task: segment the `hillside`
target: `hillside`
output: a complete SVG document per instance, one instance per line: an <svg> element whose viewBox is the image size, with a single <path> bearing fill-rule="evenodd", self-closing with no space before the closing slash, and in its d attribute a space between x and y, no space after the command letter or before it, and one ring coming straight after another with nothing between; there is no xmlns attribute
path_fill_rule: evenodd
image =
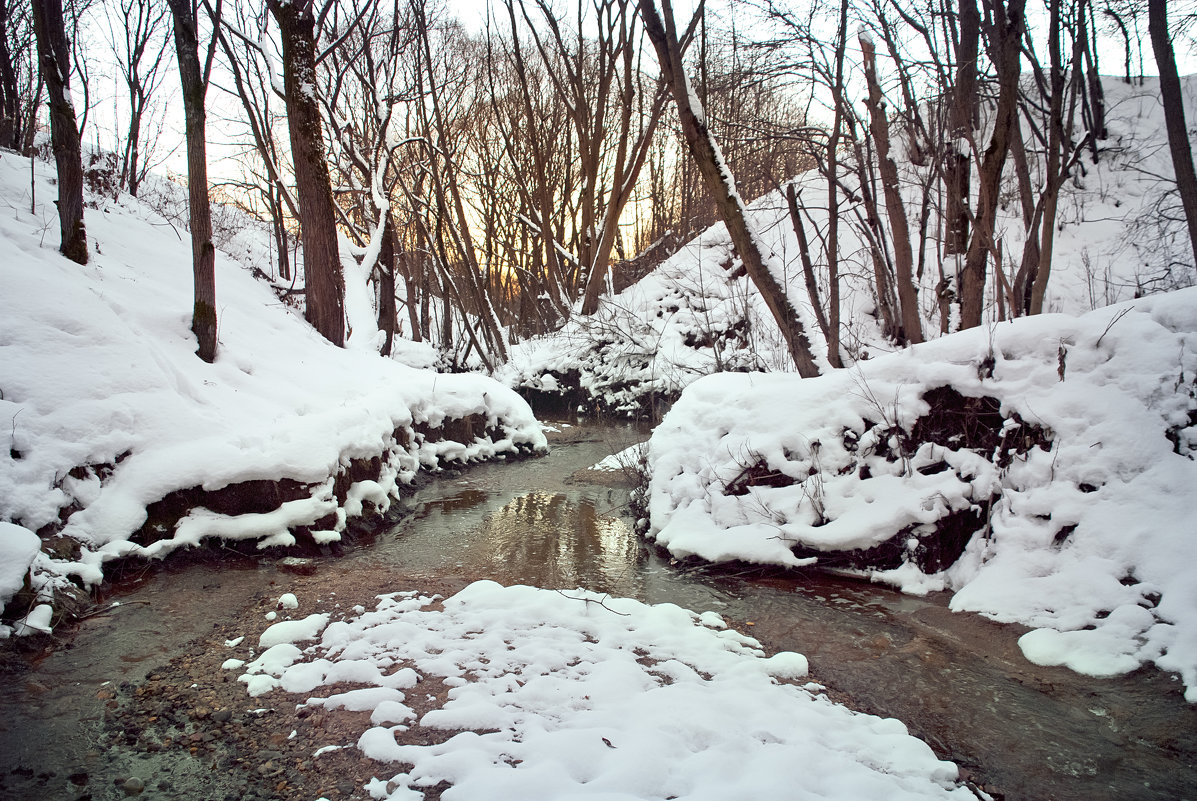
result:
<svg viewBox="0 0 1197 801"><path fill-rule="evenodd" d="M791 370L778 330L762 300L732 256L727 230L719 223L695 238L642 280L605 302L596 315L574 318L560 332L516 345L501 377L511 385L550 395L567 392L571 400L626 414L647 409L658 399L671 400L697 378L718 371ZM1147 78L1141 87L1105 78L1109 136L1101 141L1097 162L1086 152L1062 190L1052 269L1044 310L1077 314L1133 298L1192 285L1197 279L1164 177L1171 174L1157 80ZM870 257L859 226L848 224L854 204L841 193L840 255L842 335L842 357L847 365L898 349L881 331ZM817 360L828 370L827 343L821 332L803 279L799 245L781 189L750 204L750 218L761 240L773 254L771 266L803 321ZM936 287L941 278L938 265L951 274L959 257L941 255L933 222L928 237L918 294L925 337L941 337ZM1016 269L1025 236L1013 169L1008 166L996 228L1009 273ZM816 243L827 221L825 178L813 172L794 178L809 238ZM920 214L918 187L929 179L936 167L899 161L913 236ZM994 323L1000 318L991 274L986 319ZM828 298L826 267L815 254L820 297ZM1184 81L1191 107L1197 107L1197 76ZM1032 164L1034 180L1043 165Z"/></svg>
<svg viewBox="0 0 1197 801"><path fill-rule="evenodd" d="M57 254L51 166L37 161L32 214L28 161L6 151L0 155L0 197L8 211L0 220L0 283L4 288L0 330L0 416L9 444L0 460L0 522L0 604L10 602L0 634L48 630L61 596L103 581L105 563L123 557L157 557L211 540L245 540L262 550L301 543L314 547L338 542L348 517L386 506L418 471L545 449L545 438L524 400L501 384L479 375L445 375L379 357L372 346L336 349L318 335L262 281L226 251L217 258L218 359L210 366L196 357L190 326L192 287L190 244L149 205L122 195L119 201L90 194L86 222L94 256L83 268ZM269 242L247 225L226 241L246 262L269 251ZM400 351L413 363L429 363L431 354L409 346Z"/></svg>

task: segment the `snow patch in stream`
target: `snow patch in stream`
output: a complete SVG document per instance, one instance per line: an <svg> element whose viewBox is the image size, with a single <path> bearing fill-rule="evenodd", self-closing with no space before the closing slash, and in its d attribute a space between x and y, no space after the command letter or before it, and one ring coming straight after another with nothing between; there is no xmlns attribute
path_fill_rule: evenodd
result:
<svg viewBox="0 0 1197 801"><path fill-rule="evenodd" d="M816 684L797 684L808 672L805 656L787 651L767 658L757 641L731 629L714 613L699 615L672 604L651 605L582 590L564 592L479 581L435 607L436 598L405 591L380 596L377 607L327 624L319 644L259 658L260 670L249 690L306 692L348 679L366 686L326 698L307 698L306 704L372 711L372 726L361 732L356 747L372 759L412 766L366 785L375 800L410 801L424 797L420 789L449 781L445 799L566 799L585 795L609 799L746 798L783 801L806 796L828 799L973 799L972 793L956 784L957 766L939 759L898 721L855 713L825 698ZM413 724L401 689L433 676L451 687L441 705ZM413 725L457 734L436 745L406 745L396 738Z"/></svg>

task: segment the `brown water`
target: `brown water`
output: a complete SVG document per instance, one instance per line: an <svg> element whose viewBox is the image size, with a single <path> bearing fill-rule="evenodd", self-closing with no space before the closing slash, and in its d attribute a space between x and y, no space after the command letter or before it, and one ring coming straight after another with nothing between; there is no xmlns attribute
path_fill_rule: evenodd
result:
<svg viewBox="0 0 1197 801"><path fill-rule="evenodd" d="M626 512L628 485L577 472L644 435L631 428L585 426L569 429L547 459L474 468L458 477L440 479L404 501L411 515L379 535L373 544L342 556L340 566L384 567L407 575L482 577L554 588L584 587L650 602L673 602L699 611L712 609L732 619L773 648L796 650L808 655L814 676L855 709L898 718L997 798L1102 801L1197 799L1197 712L1182 700L1178 681L1152 670L1113 680L1089 679L1062 669L1039 668L1023 660L1015 642L1023 630L948 611L945 597L914 598L851 580L811 573L776 578L681 569L637 540ZM134 754L100 754L90 743L104 704L102 679L135 682L221 618L243 608L247 599L278 591L268 585L279 574L266 562L250 569L216 571L203 567L154 577L123 596L120 610L85 623L71 648L56 651L35 670L7 685L0 700L0 770L31 763L58 772L63 799L81 797L64 779L76 764L161 758ZM205 787L201 765L162 765L174 789Z"/></svg>

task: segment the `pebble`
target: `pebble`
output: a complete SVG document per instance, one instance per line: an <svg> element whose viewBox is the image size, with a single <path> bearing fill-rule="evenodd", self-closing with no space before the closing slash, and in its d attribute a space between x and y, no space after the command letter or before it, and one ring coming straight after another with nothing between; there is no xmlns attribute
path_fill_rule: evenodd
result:
<svg viewBox="0 0 1197 801"><path fill-rule="evenodd" d="M129 795L135 795L144 791L146 785L144 781L138 777L130 777L123 782L121 786L125 793Z"/></svg>
<svg viewBox="0 0 1197 801"><path fill-rule="evenodd" d="M226 708L218 710L211 715L211 719L215 722L222 723L229 721L232 716L232 711Z"/></svg>
<svg viewBox="0 0 1197 801"><path fill-rule="evenodd" d="M277 566L281 571L300 575L312 575L316 573L317 567L316 563L313 559L297 557L287 557L277 561Z"/></svg>

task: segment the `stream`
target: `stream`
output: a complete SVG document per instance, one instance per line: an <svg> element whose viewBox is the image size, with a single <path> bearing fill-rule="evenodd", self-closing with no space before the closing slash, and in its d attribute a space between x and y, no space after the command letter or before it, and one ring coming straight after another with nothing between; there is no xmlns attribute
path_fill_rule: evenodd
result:
<svg viewBox="0 0 1197 801"><path fill-rule="evenodd" d="M677 565L636 538L627 509L630 477L584 470L604 457L646 437L634 426L559 423L548 458L480 466L436 479L400 502L407 514L343 556L319 561L318 570L350 577L357 571L391 571L398 577L480 579L566 589L581 586L650 603L671 602L699 611L714 610L774 650L795 650L808 656L813 679L825 685L833 697L863 712L897 718L995 798L1103 801L1197 799L1197 711L1183 701L1176 677L1145 669L1118 679L1094 680L1061 668L1042 668L1025 661L1016 644L1024 629L948 611L946 594L916 598L850 579L810 571L762 577L757 570L738 575ZM117 683L140 683L197 638L244 611L250 599L274 597L287 579L271 557L219 565L160 566L114 590L119 607L83 621L69 642L0 677L0 798L94 800L125 797L111 782L154 755L96 744ZM199 766L175 759L168 787L150 788L141 798L214 799L213 778Z"/></svg>

